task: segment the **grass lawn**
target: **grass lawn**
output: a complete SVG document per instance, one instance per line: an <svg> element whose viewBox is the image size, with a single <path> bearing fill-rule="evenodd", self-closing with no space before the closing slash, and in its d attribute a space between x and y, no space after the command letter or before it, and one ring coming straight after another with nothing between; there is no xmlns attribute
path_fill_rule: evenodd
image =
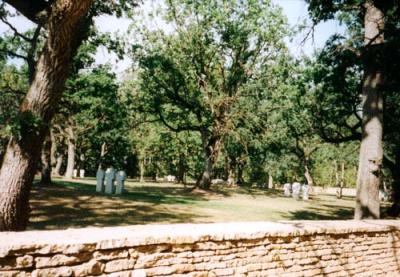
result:
<svg viewBox="0 0 400 277"><path fill-rule="evenodd" d="M308 202L282 197L282 191L276 190L264 190L256 188L228 188L223 186L213 187L212 191L192 190L179 185L168 183L148 183L126 182L126 194L119 196L109 196L95 192L95 180L86 179L77 181L71 181L55 180L54 186L41 187L35 184L31 198L31 204L32 210L29 229L57 229L92 226L107 226L161 223L199 223L229 221L268 221L300 219L316 220L321 219L351 219L353 214L354 198L346 198L339 200L334 196L323 195L315 196Z"/></svg>

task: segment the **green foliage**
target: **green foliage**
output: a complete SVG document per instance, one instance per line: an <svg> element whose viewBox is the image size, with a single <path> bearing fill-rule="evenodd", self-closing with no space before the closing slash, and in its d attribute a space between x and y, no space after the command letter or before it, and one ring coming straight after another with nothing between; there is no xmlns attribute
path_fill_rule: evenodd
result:
<svg viewBox="0 0 400 277"><path fill-rule="evenodd" d="M229 118L229 109L236 102L238 98L251 92L245 88L261 73L258 69L262 64L273 61L273 57L285 48L281 38L286 34L285 23L278 9L271 7L268 2L250 1L245 2L227 1L223 2L217 1L185 2L169 1L168 10L164 15L168 23L177 26L175 34L167 34L161 31L142 30L142 44L133 55L140 60L141 89L143 93L143 108L158 115L163 122L169 124L172 130L192 130L209 129L222 122L216 123L218 116Z"/></svg>
<svg viewBox="0 0 400 277"><path fill-rule="evenodd" d="M123 168L124 166L127 144L126 123L125 119L127 115L126 108L123 104L118 94L119 87L115 76L108 67L99 67L86 72L81 72L71 79L67 81L62 108L59 113L66 115L73 126L77 138L78 154L85 154L87 160L89 164L89 172L96 169L99 163L103 163L108 165L112 165L117 168ZM106 144L107 148L107 154L103 157L100 155L102 144Z"/></svg>
<svg viewBox="0 0 400 277"><path fill-rule="evenodd" d="M334 163L345 164L345 186L354 186L356 169L360 128L360 95L363 66L359 55L362 51L362 15L359 0L308 0L310 13L315 23L336 17L349 27L346 35L334 35L322 50L310 59L294 60L287 51L284 40L292 35L281 10L268 1L170 0L155 10L148 11L150 19L167 27L158 30L144 23L146 18L135 11L137 0L126 1L95 1L89 16L99 15L133 17L131 55L135 63L121 85L109 66L94 66L94 56L99 46L103 46L123 59L126 49L126 38L110 34L101 34L92 26L88 39L79 47L54 124L59 153L65 151L65 128L73 126L78 157L83 153L87 172L93 175L99 164L128 169L129 175L139 175L139 162L145 162L145 175L153 177L184 174L191 179L196 179L204 168L204 145L216 140L221 143L215 163L216 177L225 178L228 164L249 183L265 184L270 174L278 184L297 180L304 182L305 165L309 168L317 185L333 185ZM34 131L42 122L31 114L18 114L18 107L28 88L30 67L26 64L18 68L9 64L11 58L24 58L30 53L35 61L40 50L44 35L39 36L39 45L32 54L30 42L10 32L0 37L0 127L1 153L9 136ZM393 162L399 143L399 96L398 92L399 68L399 41L398 10L394 4L387 11L387 49L392 55L392 61L386 64L387 80L385 91L387 113L385 117L385 150L387 158ZM1 4L0 16L11 16ZM34 30L30 30L23 36L32 37Z"/></svg>

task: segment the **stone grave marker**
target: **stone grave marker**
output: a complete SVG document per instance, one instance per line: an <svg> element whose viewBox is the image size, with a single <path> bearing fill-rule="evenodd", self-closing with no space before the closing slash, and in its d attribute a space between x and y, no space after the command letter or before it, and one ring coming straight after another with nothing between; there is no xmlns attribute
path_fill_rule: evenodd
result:
<svg viewBox="0 0 400 277"><path fill-rule="evenodd" d="M115 172L114 168L111 167L107 169L105 173L105 193L107 194L111 194L113 193L114 181L115 176Z"/></svg>
<svg viewBox="0 0 400 277"><path fill-rule="evenodd" d="M296 199L299 199L300 195L301 188L301 184L297 182L294 182L292 185L292 197Z"/></svg>
<svg viewBox="0 0 400 277"><path fill-rule="evenodd" d="M97 180L96 187L96 192L101 192L103 191L104 183L104 178L105 174L104 170L100 169L99 168L96 174L96 182Z"/></svg>
<svg viewBox="0 0 400 277"><path fill-rule="evenodd" d="M124 189L124 183L127 177L125 171L121 171L123 170L116 172L116 189L115 193L118 194L122 194Z"/></svg>
<svg viewBox="0 0 400 277"><path fill-rule="evenodd" d="M291 195L291 184L289 183L285 183L283 189L284 187L284 196L286 197L290 197Z"/></svg>
<svg viewBox="0 0 400 277"><path fill-rule="evenodd" d="M303 184L302 189L302 199L306 201L309 200L309 186L307 184Z"/></svg>

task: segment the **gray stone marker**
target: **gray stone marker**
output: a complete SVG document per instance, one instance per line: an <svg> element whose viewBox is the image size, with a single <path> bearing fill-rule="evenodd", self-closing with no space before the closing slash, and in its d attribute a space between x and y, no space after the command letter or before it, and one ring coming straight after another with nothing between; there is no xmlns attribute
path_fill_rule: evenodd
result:
<svg viewBox="0 0 400 277"><path fill-rule="evenodd" d="M115 172L114 168L111 167L107 169L105 173L105 193L108 194L112 194L113 192L114 180L115 176Z"/></svg>
<svg viewBox="0 0 400 277"><path fill-rule="evenodd" d="M300 195L301 188L301 184L297 182L294 182L292 185L292 197L296 199L299 199Z"/></svg>
<svg viewBox="0 0 400 277"><path fill-rule="evenodd" d="M307 184L303 184L302 189L302 199L306 201L309 200L309 186Z"/></svg>
<svg viewBox="0 0 400 277"><path fill-rule="evenodd" d="M125 171L121 171L123 170L116 172L116 189L115 193L118 194L122 194L124 189L124 183L127 177Z"/></svg>
<svg viewBox="0 0 400 277"><path fill-rule="evenodd" d="M85 170L84 169L80 169L79 172L79 176L80 178L84 178L85 176Z"/></svg>
<svg viewBox="0 0 400 277"><path fill-rule="evenodd" d="M73 178L77 178L78 176L78 170L77 169L73 169Z"/></svg>
<svg viewBox="0 0 400 277"><path fill-rule="evenodd" d="M100 169L99 168L96 174L96 182L97 180L96 188L96 192L101 192L103 191L104 183L104 178L105 174L104 170Z"/></svg>
<svg viewBox="0 0 400 277"><path fill-rule="evenodd" d="M291 184L289 183L285 183L283 187L284 189L284 196L286 197L290 197L291 195Z"/></svg>

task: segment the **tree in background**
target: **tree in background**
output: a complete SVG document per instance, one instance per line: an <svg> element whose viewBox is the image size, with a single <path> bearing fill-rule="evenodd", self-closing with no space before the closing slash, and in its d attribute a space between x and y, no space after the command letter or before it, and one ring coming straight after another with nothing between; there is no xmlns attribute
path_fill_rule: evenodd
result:
<svg viewBox="0 0 400 277"><path fill-rule="evenodd" d="M360 90L356 90L349 95L354 98L354 92L361 92L362 97L361 108L358 114L352 109L348 109L349 112L361 118L361 144L357 183L357 203L355 213L355 218L379 218L380 214L379 193L379 187L381 183L381 171L383 156L383 115L384 95L386 98L388 91L388 82L393 83L392 75L396 74L398 63L393 63L393 56L398 55L398 15L398 1L341 1L309 0L309 11L315 22L326 20L338 15L344 22L349 24L349 37L339 45L338 50L343 49L347 50L347 56L354 55L361 60L360 67L363 73L360 84ZM355 137L357 130L357 125L347 121L348 129ZM350 72L350 76L357 76L361 71ZM347 104L352 101L343 101ZM359 65L357 60L354 65ZM340 82L335 84L340 87ZM342 79L347 78L344 74Z"/></svg>
<svg viewBox="0 0 400 277"><path fill-rule="evenodd" d="M232 108L239 103L238 99L242 97L252 97L251 86L261 77L259 68L263 65L273 64L285 47L282 39L287 32L285 22L280 10L266 2L251 1L247 2L227 1L204 1L195 3L190 1L168 1L166 17L168 24L176 26L174 34L168 34L162 31L144 31L141 38L144 43L136 48L135 54L140 61L140 73L142 97L141 101L148 112L156 115L163 124L175 132L190 131L200 133L203 152L203 170L197 181L198 186L206 189L210 186L215 164L218 158L224 138L229 131L234 128L232 120Z"/></svg>
<svg viewBox="0 0 400 277"><path fill-rule="evenodd" d="M37 63L34 77L27 94L24 98L18 114L20 121L20 132L14 135L8 145L0 172L0 223L0 230L21 230L25 229L29 216L29 193L37 162L40 156L42 143L46 134L46 126L53 116L55 107L61 96L71 60L82 38L80 36L85 33L81 20L89 10L91 0L77 2L61 1L52 2L38 1L33 5L28 5L22 1L7 1L28 18L47 28L47 39L41 55Z"/></svg>
<svg viewBox="0 0 400 277"><path fill-rule="evenodd" d="M46 39L39 58L35 65L35 72L30 86L17 115L16 127L7 147L0 172L0 230L21 230L25 229L29 216L29 197L31 185L40 155L43 142L48 129L48 125L54 114L63 91L66 80L68 76L72 60L79 46L86 38L94 16L104 12L121 14L122 10L135 4L129 1L121 1L120 5L115 5L109 1L94 2L93 9L89 12L92 0L80 1L37 1L33 4L17 0L4 1L11 5L19 12L33 22L45 29Z"/></svg>

